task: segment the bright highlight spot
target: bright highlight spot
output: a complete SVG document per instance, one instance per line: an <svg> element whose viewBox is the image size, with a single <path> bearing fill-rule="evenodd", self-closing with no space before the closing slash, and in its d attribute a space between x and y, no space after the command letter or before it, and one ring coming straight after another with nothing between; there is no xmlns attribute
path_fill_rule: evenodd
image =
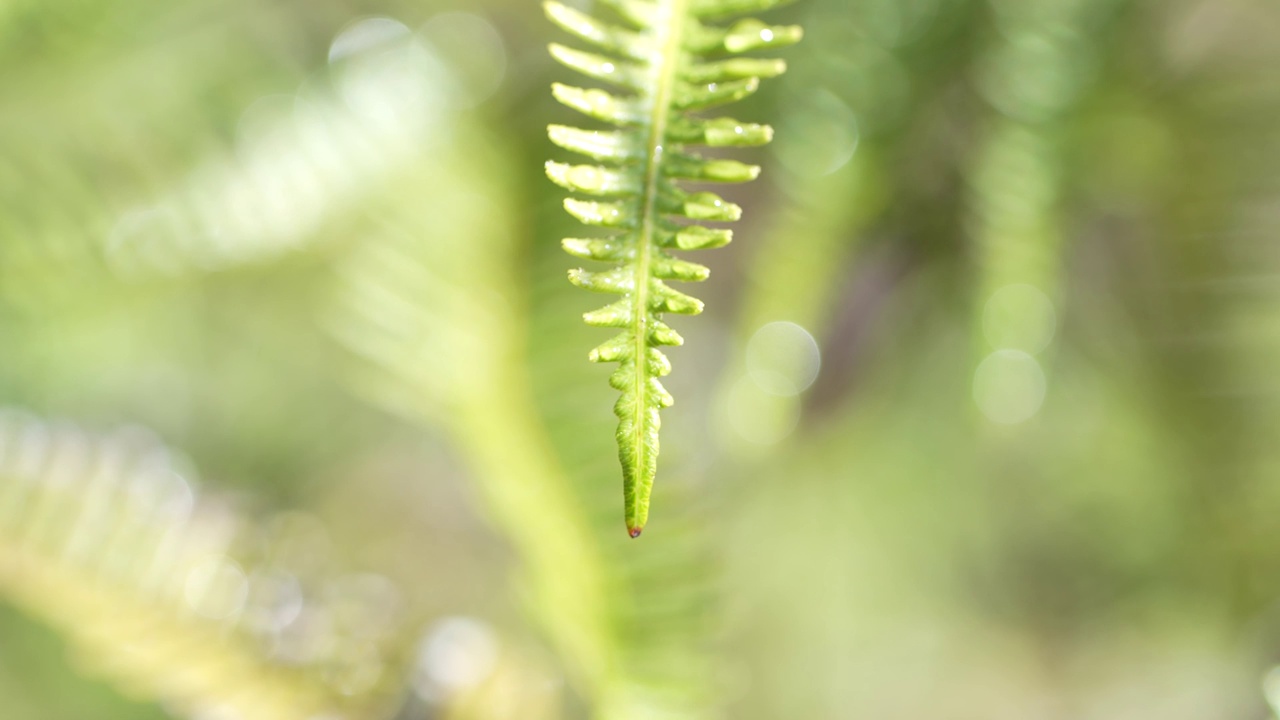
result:
<svg viewBox="0 0 1280 720"><path fill-rule="evenodd" d="M821 364L821 356L818 344L809 332L795 323L782 321L766 324L753 335L746 347L746 366L750 377L759 388L770 394L781 396L794 396L809 388L817 378Z"/></svg>
<svg viewBox="0 0 1280 720"><path fill-rule="evenodd" d="M1035 358L1023 351L1006 349L996 351L983 360L975 372L973 382L974 399L985 416L993 422L1008 425L1018 424L1031 418L1040 410L1046 395L1046 376Z"/></svg>
<svg viewBox="0 0 1280 720"><path fill-rule="evenodd" d="M489 677L496 667L499 650L498 639L488 625L474 619L465 617L451 617L439 621L431 630L419 648L417 688L425 697L434 698L474 687Z"/></svg>
<svg viewBox="0 0 1280 720"><path fill-rule="evenodd" d="M857 116L847 103L828 90L818 88L801 99L795 112L786 116L778 141L772 146L779 160L793 173L804 176L832 174L847 165L855 155L861 135Z"/></svg>

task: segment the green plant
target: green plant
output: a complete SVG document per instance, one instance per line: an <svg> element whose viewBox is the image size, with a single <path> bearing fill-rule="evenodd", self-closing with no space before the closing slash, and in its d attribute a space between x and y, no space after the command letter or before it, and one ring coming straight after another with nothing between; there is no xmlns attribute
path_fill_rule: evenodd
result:
<svg viewBox="0 0 1280 720"><path fill-rule="evenodd" d="M549 161L546 174L556 183L573 192L609 200L565 200L565 209L584 224L621 231L611 237L563 240L564 250L577 258L613 263L613 269L597 272L574 268L568 275L572 283L587 290L623 296L618 301L583 316L588 325L621 329L621 333L590 351L592 362L618 362L609 384L622 394L615 406L619 458L622 465L626 524L630 536L638 538L647 520L659 449L660 410L674 403L660 379L672 371L660 347L682 345L684 339L662 319L665 313L700 314L704 303L667 285L666 281L703 281L710 269L674 256L672 252L722 247L731 241L730 230L704 227L700 222L731 222L741 218L742 208L710 192L686 192L677 181L737 183L756 179L761 168L728 159L709 159L687 151L688 146L726 147L763 145L772 139L771 127L724 118L703 118L692 113L740 100L756 92L761 78L779 76L786 68L782 60L731 57L745 52L795 43L803 36L799 26L770 26L751 18L726 26L707 24L706 20L772 8L789 0L607 0L628 28L610 24L556 2L545 3L548 16L565 30L613 55L596 55L553 44L550 53L561 63L595 80L622 87L635 94L619 97L603 90L553 85L558 101L594 119L616 126L618 130L600 131L552 125L548 133L555 144L605 164L573 166Z"/></svg>
<svg viewBox="0 0 1280 720"><path fill-rule="evenodd" d="M722 194L748 209L701 296L709 310L672 359L678 412L665 413L656 518L640 544L618 532L615 392L578 357L608 335L578 320L594 299L563 280L560 237L579 236L532 157L549 157L545 127L553 60L540 50L556 30L528 0L266 3L256 0L13 0L1 6L0 323L0 706L4 720L287 719L595 720L1013 716L1035 707L1086 707L1100 719L1262 713L1257 679L1280 708L1272 628L1280 583L1276 376L1276 161L1275 4L1090 0L811 0L770 14L807 32L787 74L730 113L777 128L770 147L705 151L770 168L752 193ZM600 19L560 11L623 69L655 62L610 48L654 35L627 18L659 1L560 0ZM976 363L995 352L1044 371L1044 399L1023 423L985 422L974 396L1017 401L1029 385L1010 372L977 385ZM568 135L606 145L579 162L642 173L647 164L646 118ZM623 228L602 239L630 248L636 228ZM582 199L641 204L637 194ZM736 60L685 52L692 63Z"/></svg>

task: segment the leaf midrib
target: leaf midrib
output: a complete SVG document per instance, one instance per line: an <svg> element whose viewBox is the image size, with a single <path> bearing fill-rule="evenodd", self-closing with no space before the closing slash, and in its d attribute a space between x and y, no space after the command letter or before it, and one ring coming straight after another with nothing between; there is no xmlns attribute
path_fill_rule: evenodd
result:
<svg viewBox="0 0 1280 720"><path fill-rule="evenodd" d="M658 220L658 198L666 132L671 109L671 99L681 59L682 32L688 13L688 0L659 0L656 7L654 27L654 47L660 49L660 60L652 67L650 120L646 151L646 164L641 226L636 245L637 257L633 316L636 410L633 434L634 487L628 500L628 526L640 527L640 492L647 479L643 475L648 450L644 442L647 413L649 371L647 353L648 346L649 282L651 259Z"/></svg>

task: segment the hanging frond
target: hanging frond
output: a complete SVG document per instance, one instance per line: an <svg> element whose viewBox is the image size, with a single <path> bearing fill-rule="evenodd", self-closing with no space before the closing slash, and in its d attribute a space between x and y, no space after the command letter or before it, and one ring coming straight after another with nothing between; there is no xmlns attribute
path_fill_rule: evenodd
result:
<svg viewBox="0 0 1280 720"><path fill-rule="evenodd" d="M725 147L763 145L773 137L769 126L691 114L745 98L757 91L761 78L778 76L786 69L784 61L735 57L743 52L792 44L802 37L800 27L771 26L749 18L726 27L707 23L708 19L773 8L790 0L608 0L623 23L617 26L554 1L544 4L549 18L565 30L609 54L601 55L552 44L553 58L594 80L622 88L626 94L554 84L553 95L565 105L618 129L603 131L552 125L548 133L555 144L603 164L593 165L546 164L549 178L572 192L598 199L566 199L565 210L586 225L618 231L609 237L563 240L564 250L578 258L614 264L605 271L571 270L568 279L583 289L622 296L618 301L583 316L588 325L621 329L620 333L591 352L592 362L619 362L609 384L623 394L614 407L619 421L617 439L624 480L625 521L631 537L638 537L647 520L659 448L660 411L674 402L660 381L672 368L660 347L681 345L684 339L661 318L667 313L694 315L702 311L704 303L669 286L666 281L700 281L708 278L709 268L677 257L671 252L720 247L731 241L731 231L697 223L738 221L742 208L710 192L688 192L678 181L737 183L756 179L761 168L732 160L706 158L688 150L689 146Z"/></svg>

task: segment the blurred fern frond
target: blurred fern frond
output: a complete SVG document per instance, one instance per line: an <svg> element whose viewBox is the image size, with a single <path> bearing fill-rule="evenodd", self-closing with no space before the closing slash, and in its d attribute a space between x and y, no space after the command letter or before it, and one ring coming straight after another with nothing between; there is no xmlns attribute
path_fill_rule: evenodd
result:
<svg viewBox="0 0 1280 720"><path fill-rule="evenodd" d="M179 717L229 716L254 720L305 720L316 717L383 718L401 684L395 588L373 576L330 576L315 542L318 521L290 513L263 524L249 523L226 502L198 495L187 464L142 429L126 429L99 438L69 425L47 423L9 410L0 417L0 596L58 629L71 643L83 663L129 695L157 702Z"/></svg>
<svg viewBox="0 0 1280 720"><path fill-rule="evenodd" d="M554 97L570 108L620 129L605 132L554 125L548 131L554 143L605 165L546 164L548 177L571 192L608 200L565 200L565 210L586 225L622 231L608 238L566 239L562 247L574 257L614 264L608 271L571 270L569 280L583 289L622 296L620 300L583 316L589 325L622 329L621 333L590 352L592 362L619 362L609 384L623 394L614 407L619 420L617 439L623 475L626 526L632 538L639 536L647 520L659 449L660 410L674 403L660 379L672 370L660 347L683 344L683 338L662 320L664 313L699 314L704 303L668 286L665 281L702 281L710 274L706 267L678 258L670 252L722 247L732 239L729 230L708 228L697 223L737 221L742 208L710 192L687 193L676 181L743 182L757 178L760 168L727 159L708 159L685 150L694 144L715 147L762 145L772 138L771 127L723 118L708 119L689 114L742 99L757 91L761 78L779 76L785 69L784 61L723 57L796 43L803 33L797 26L771 27L756 20L742 20L727 28L703 22L708 19L770 9L786 0L660 0L656 2L621 0L608 3L629 27L616 26L553 1L545 4L549 17L568 32L612 55L595 55L553 43L550 53L561 63L597 81L621 87L634 95L617 96L602 90L553 85Z"/></svg>
<svg viewBox="0 0 1280 720"><path fill-rule="evenodd" d="M328 75L323 82L308 81L293 95L268 96L257 101L242 117L233 153L218 152L190 170L173 191L146 200L120 214L113 224L109 252L118 269L134 272L143 269L174 271L194 268L212 270L273 260L315 243L328 226L338 224L411 159L444 137L451 79L448 71L424 41L393 20L375 19L357 23L334 40ZM368 38L373 33L383 33L375 41Z"/></svg>
<svg viewBox="0 0 1280 720"><path fill-rule="evenodd" d="M1031 2L1014 5L992 3L1005 40L991 45L980 63L979 84L993 112L970 178L972 192L967 201L981 263L974 333L978 360L974 374L975 399L984 416L996 426L1018 425L1037 413L1046 392L1064 296L1064 259L1070 239L1065 228L1067 192L1065 138L1070 117L1086 99L1104 43L1121 11L1129 4L1126 0L1085 0L1070 3Z"/></svg>
<svg viewBox="0 0 1280 720"><path fill-rule="evenodd" d="M359 243L337 262L338 293L326 323L336 338L364 361L353 374L353 384L364 398L417 424L449 433L468 462L488 518L506 535L524 563L520 577L528 587L531 612L559 654L576 689L598 703L611 692L616 652L607 625L604 568L579 506L543 436L530 393L518 328L524 317L517 293L514 206L507 189L493 179L505 177L510 155L501 151L502 139L479 124L458 123L458 143L432 158L435 166L402 174L398 188L375 207Z"/></svg>
<svg viewBox="0 0 1280 720"><path fill-rule="evenodd" d="M338 299L326 322L337 338L363 360L352 384L366 399L425 427L449 433L467 463L485 513L523 560L516 577L528 591L529 610L557 652L574 687L593 708L592 717L705 717L715 700L707 656L713 573L707 561L706 528L694 519L678 520L694 510L681 501L665 533L639 552L616 532L600 478L609 474L607 441L560 443L562 437L580 432L581 423L542 418L532 395L527 353L515 330L528 322L515 275L521 258L509 246L518 236L509 218L517 216L509 192L494 183L511 160L497 134L481 134L484 125L459 123L459 151L437 154L435 173L405 172L396 191L375 207L360 241L338 263ZM541 382L556 378L557 407L577 408L592 392L559 362L534 359L533 372ZM538 313L543 323L531 334L537 347L562 347L561 339L578 328L549 313ZM438 167L448 168L448 182L439 181Z"/></svg>

